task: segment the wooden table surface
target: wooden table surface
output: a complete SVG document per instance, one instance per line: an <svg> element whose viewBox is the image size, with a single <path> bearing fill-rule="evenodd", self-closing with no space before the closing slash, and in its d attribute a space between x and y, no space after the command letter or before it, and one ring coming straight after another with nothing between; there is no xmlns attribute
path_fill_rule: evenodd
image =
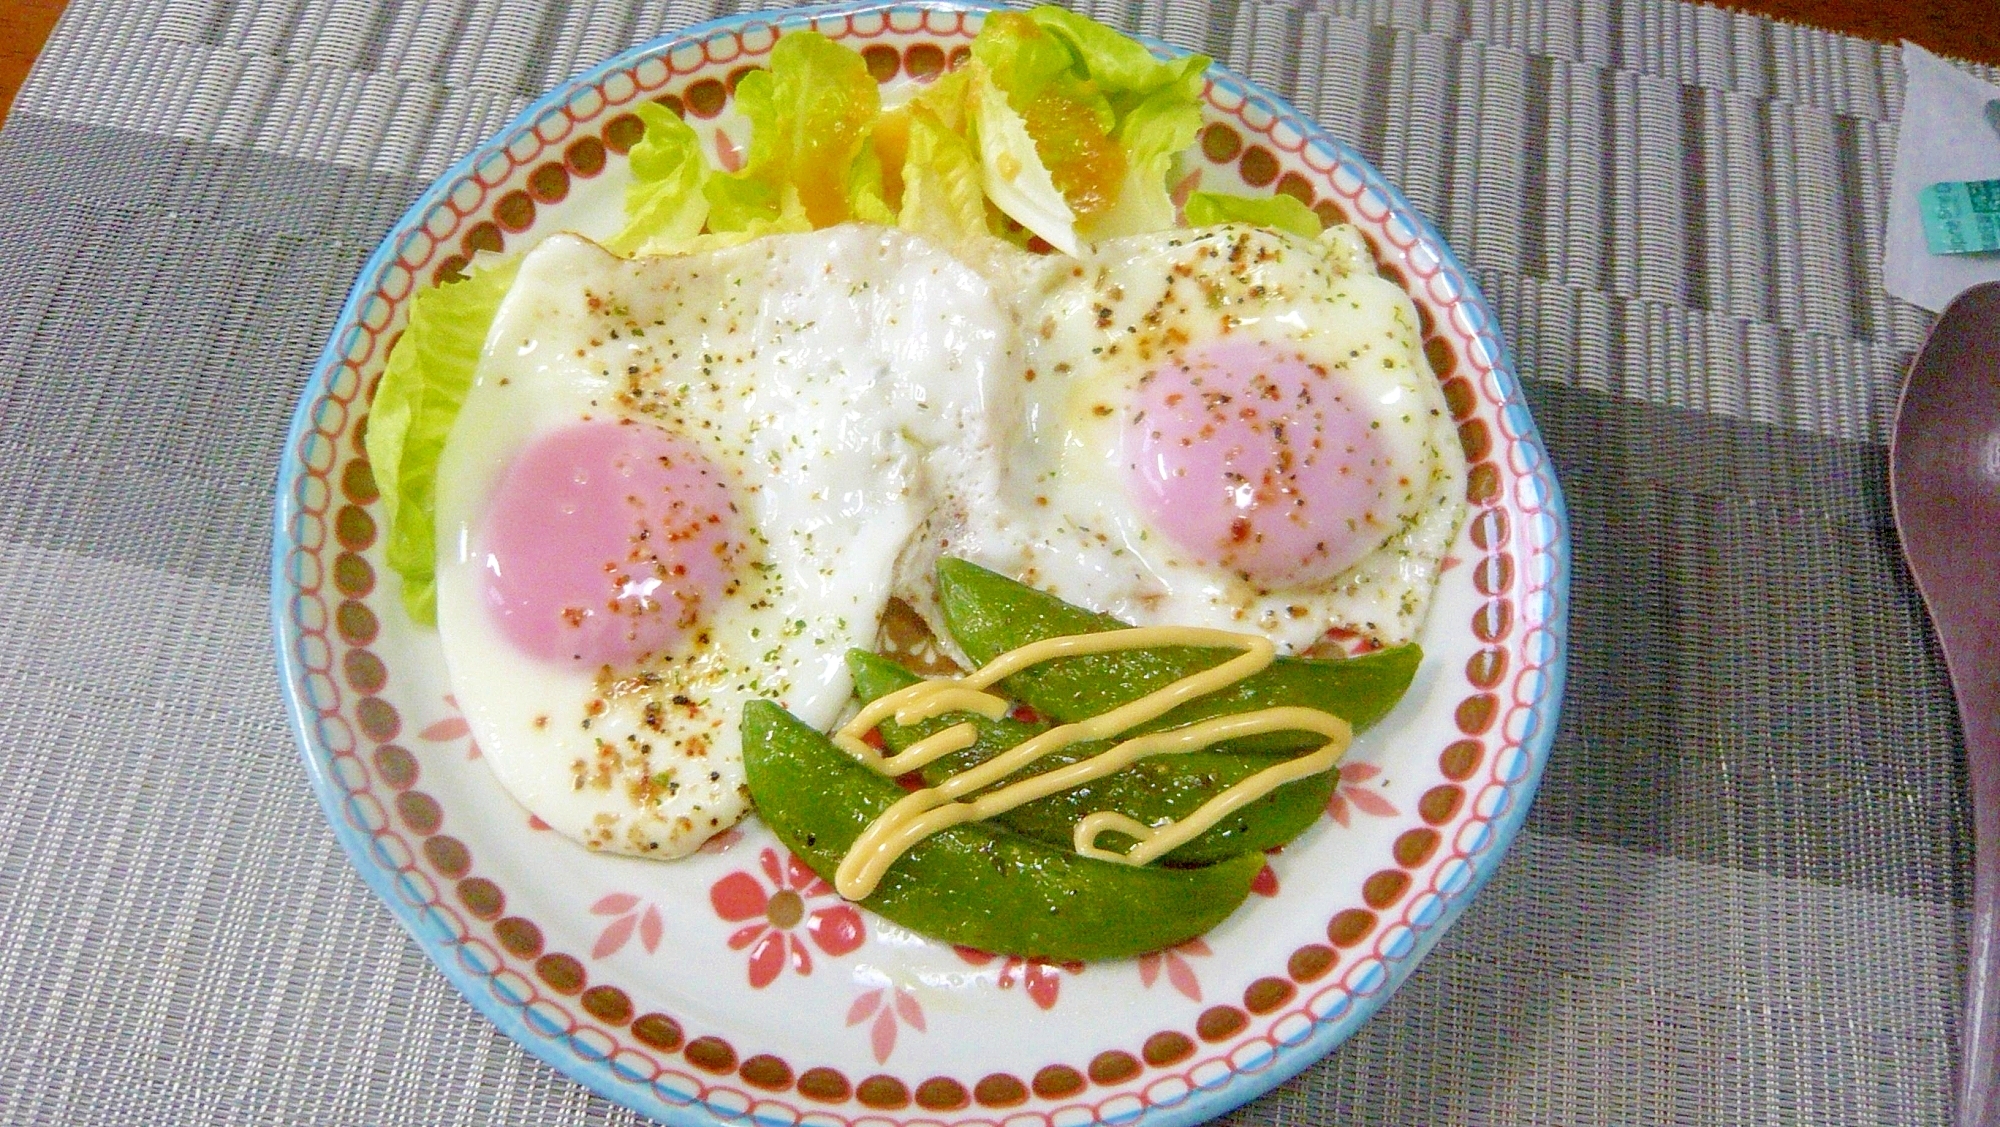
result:
<svg viewBox="0 0 2000 1127"><path fill-rule="evenodd" d="M1724 6L1885 41L1907 38L1943 54L2000 66L2000 17L1996 17L1997 0L1736 0ZM0 0L0 122L4 119L35 58L52 31L66 0Z"/></svg>

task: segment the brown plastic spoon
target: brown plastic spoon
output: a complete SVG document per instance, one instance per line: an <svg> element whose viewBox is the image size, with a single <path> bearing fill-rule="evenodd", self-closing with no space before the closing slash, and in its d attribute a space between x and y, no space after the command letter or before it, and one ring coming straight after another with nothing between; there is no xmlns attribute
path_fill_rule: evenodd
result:
<svg viewBox="0 0 2000 1127"><path fill-rule="evenodd" d="M1995 1083L2000 1054L2000 800L2000 283L1985 283L1964 292L1946 308L1912 366L1899 403L1889 458L1891 498L1904 554L1935 626L1960 713L1974 816L1974 883L1958 1089L1958 1127L2000 1127L2000 1084Z"/></svg>

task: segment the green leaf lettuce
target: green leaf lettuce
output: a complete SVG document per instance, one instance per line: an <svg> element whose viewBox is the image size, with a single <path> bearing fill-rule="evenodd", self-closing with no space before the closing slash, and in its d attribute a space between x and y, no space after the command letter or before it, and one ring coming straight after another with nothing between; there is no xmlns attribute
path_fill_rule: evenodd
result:
<svg viewBox="0 0 2000 1127"><path fill-rule="evenodd" d="M402 579L403 603L413 621L425 625L435 624L435 498L437 466L453 423L469 389L492 321L517 272L518 260L506 259L475 271L469 278L418 290L412 297L408 324L389 357L368 417L365 447L382 500L386 528L385 553L388 564Z"/></svg>

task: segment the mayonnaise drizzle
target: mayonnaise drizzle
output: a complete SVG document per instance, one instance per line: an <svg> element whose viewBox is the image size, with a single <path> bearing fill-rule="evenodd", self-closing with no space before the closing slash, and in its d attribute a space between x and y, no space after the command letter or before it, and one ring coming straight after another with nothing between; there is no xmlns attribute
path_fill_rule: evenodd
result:
<svg viewBox="0 0 2000 1127"><path fill-rule="evenodd" d="M1147 756L1198 750L1232 738L1279 730L1304 730L1328 737L1317 751L1278 763L1230 786L1183 819L1152 827L1114 811L1098 811L1078 821L1073 844L1079 855L1142 866L1200 835L1228 814L1288 782L1331 769L1350 744L1352 732L1346 721L1318 709L1286 706L1251 711L1124 740L1098 754L981 795L975 795L1048 754L1075 743L1107 739L1158 718L1182 704L1223 689L1266 668L1275 658L1275 646L1263 637L1207 628L1164 625L1044 639L1010 651L962 678L920 682L874 700L833 734L834 743L884 775L899 776L977 742L973 724L958 724L923 739L895 755L886 757L863 741L863 736L888 718L907 726L950 712L972 712L994 720L1008 712L1008 701L985 691L1000 680L1039 663L1059 658L1160 646L1205 646L1245 651L1218 665L1189 675L1098 716L1047 730L987 761L902 798L872 822L855 841L836 872L835 888L850 901L868 897L897 858L924 838L945 828L984 818L1116 772ZM1123 854L1096 845L1107 831L1132 836L1137 844Z"/></svg>

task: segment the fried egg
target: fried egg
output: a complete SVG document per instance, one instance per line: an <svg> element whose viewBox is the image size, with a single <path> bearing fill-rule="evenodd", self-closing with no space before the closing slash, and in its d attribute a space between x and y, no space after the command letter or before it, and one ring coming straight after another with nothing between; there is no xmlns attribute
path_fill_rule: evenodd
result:
<svg viewBox="0 0 2000 1127"><path fill-rule="evenodd" d="M1378 276L1351 228L1314 239L1234 225L1107 240L1075 259L1037 256L995 244L953 254L900 230L848 225L696 254L623 260L576 236L552 237L522 259L438 468L438 623L455 696L497 778L535 816L593 849L664 858L689 852L747 812L737 721L745 701L770 697L822 729L834 723L850 696L844 652L874 645L886 600L898 595L940 628L930 577L937 557L956 554L1134 623L1214 626L1263 633L1289 651L1308 650L1334 629L1392 644L1415 637L1463 509L1464 464L1407 295Z"/></svg>
<svg viewBox="0 0 2000 1127"><path fill-rule="evenodd" d="M576 236L555 236L528 253L499 312L438 469L438 623L452 688L486 760L508 792L553 828L593 849L664 858L687 854L748 810L738 732L742 704L770 697L814 725L829 726L849 697L845 650L872 644L902 548L976 451L997 449L984 406L988 388L1020 367L1013 321L988 280L929 243L892 229L847 226L687 256L621 259Z"/></svg>
<svg viewBox="0 0 2000 1127"><path fill-rule="evenodd" d="M1257 227L1229 226L1127 237L1100 243L1044 282L1016 316L1024 331L1022 367L1002 394L1019 417L999 432L1009 441L990 493L951 507L949 550L1079 604L1143 625L1183 624L1256 631L1294 652L1310 649L1333 630L1392 644L1415 638L1463 512L1465 464L1443 397L1420 346L1417 314L1407 293L1378 275L1353 228L1335 228L1317 240ZM912 604L934 616L919 590Z"/></svg>

